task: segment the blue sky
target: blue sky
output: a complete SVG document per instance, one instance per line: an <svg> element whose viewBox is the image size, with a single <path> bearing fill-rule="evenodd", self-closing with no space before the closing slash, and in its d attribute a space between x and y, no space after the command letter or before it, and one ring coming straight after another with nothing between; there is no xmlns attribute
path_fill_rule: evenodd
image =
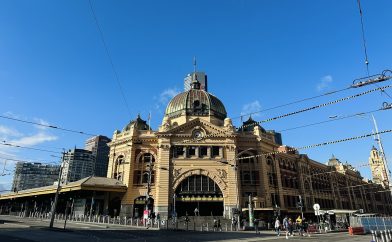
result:
<svg viewBox="0 0 392 242"><path fill-rule="evenodd" d="M79 1L14 1L2 1L0 12L0 114L111 137L114 130L121 129L139 113L145 118L152 112L151 124L155 130L161 122L166 104L174 94L183 90L183 77L193 70L192 57L197 56L198 69L208 73L209 91L223 100L230 117L317 95L349 86L355 78L366 76L359 14L356 0L346 1L290 1L286 0L254 1L92 1L130 110L129 114L124 104L87 0ZM392 2L387 0L372 1L362 0L366 35L371 74L392 68L392 21L390 14ZM83 147L86 136L0 119L0 138L22 145L62 152L60 148ZM283 143L296 147L370 133L373 126L369 118L354 118L316 126L283 132ZM329 116L353 114L377 109L385 102L392 102L390 98L377 92L369 95L298 115L263 124L266 129L280 130L310 123L327 120ZM324 164L333 154L340 159L356 165L366 162L374 141L370 138L301 151ZM369 86L254 115L254 119L261 120L365 91L376 87ZM0 169L4 167L4 157L37 161L59 162L51 153L19 149L2 146L0 150ZM390 129L392 120L391 110L374 113L381 131ZM392 160L392 134L382 135L386 153ZM0 190L9 188L13 176L0 176ZM369 177L368 167L361 167L360 171L365 177ZM12 171L14 163L7 160L6 169ZM236 125L240 126L240 119L233 120ZM391 83L387 82L378 85L383 86Z"/></svg>

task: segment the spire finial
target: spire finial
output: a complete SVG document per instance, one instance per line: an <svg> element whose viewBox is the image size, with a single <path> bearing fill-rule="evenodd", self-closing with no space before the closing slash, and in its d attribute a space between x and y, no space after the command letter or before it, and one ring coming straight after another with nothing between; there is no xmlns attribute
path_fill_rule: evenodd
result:
<svg viewBox="0 0 392 242"><path fill-rule="evenodd" d="M196 60L196 56L194 56L193 60L194 70L195 74L196 72L197 63Z"/></svg>

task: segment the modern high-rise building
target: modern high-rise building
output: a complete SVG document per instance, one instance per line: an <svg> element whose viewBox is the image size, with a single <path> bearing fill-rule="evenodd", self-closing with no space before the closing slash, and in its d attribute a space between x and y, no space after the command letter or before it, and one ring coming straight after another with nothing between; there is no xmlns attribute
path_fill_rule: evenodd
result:
<svg viewBox="0 0 392 242"><path fill-rule="evenodd" d="M87 150L82 149L78 149L69 150L69 151L64 154L63 163L62 182L65 183L76 181L89 176L93 176L94 174L95 161L95 157L92 152Z"/></svg>
<svg viewBox="0 0 392 242"><path fill-rule="evenodd" d="M14 192L33 188L46 186L53 185L54 182L57 181L60 169L60 165L53 165L38 163L32 163L18 162L16 164L12 188Z"/></svg>
<svg viewBox="0 0 392 242"><path fill-rule="evenodd" d="M99 136L95 136L90 138L86 140L85 145L85 150L91 151L95 158L94 172L94 176L105 177L106 177L109 157L109 153L110 149L108 145L107 144L111 141L108 137L100 135Z"/></svg>
<svg viewBox="0 0 392 242"><path fill-rule="evenodd" d="M195 78L195 75L197 80L200 84L200 89L206 91L208 91L208 86L207 77L206 73L202 72L193 72L189 74L184 78L184 91L188 91L191 90L191 86L192 82Z"/></svg>

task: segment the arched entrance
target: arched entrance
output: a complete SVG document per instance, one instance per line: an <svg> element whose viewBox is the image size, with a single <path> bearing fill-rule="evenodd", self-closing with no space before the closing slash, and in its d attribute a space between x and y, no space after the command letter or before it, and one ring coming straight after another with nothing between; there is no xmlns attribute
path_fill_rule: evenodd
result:
<svg viewBox="0 0 392 242"><path fill-rule="evenodd" d="M178 216L184 216L187 214L191 216L195 215L194 212L195 208L198 208L199 214L201 216L222 216L224 208L223 203L223 194L221 190L217 184L213 180L207 176L203 175L192 175L183 180L177 187L175 191L175 204L173 201L173 210L175 210Z"/></svg>
<svg viewBox="0 0 392 242"><path fill-rule="evenodd" d="M141 218L143 215L146 208L151 212L152 210L153 212L154 200L151 196L147 201L147 197L145 196L139 196L141 197L137 197L134 201L134 206L133 217L137 218ZM147 204L147 207L146 206Z"/></svg>

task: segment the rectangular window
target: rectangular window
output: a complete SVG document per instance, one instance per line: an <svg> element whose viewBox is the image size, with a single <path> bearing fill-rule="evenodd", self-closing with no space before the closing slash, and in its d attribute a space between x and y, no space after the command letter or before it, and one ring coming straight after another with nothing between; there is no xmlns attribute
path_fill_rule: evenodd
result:
<svg viewBox="0 0 392 242"><path fill-rule="evenodd" d="M196 152L196 147L191 146L187 148L188 152L188 157L190 157L195 156Z"/></svg>
<svg viewBox="0 0 392 242"><path fill-rule="evenodd" d="M141 184L141 172L140 170L136 170L135 172L134 170L133 184L136 185Z"/></svg>
<svg viewBox="0 0 392 242"><path fill-rule="evenodd" d="M218 146L213 146L212 149L211 154L213 158L217 156L220 156L220 152L218 151L220 151L220 147Z"/></svg>
<svg viewBox="0 0 392 242"><path fill-rule="evenodd" d="M259 184L259 172L257 171L252 171L252 184L256 185Z"/></svg>
<svg viewBox="0 0 392 242"><path fill-rule="evenodd" d="M199 146L200 157L204 157L207 156L207 147L205 146L201 146L200 148Z"/></svg>
<svg viewBox="0 0 392 242"><path fill-rule="evenodd" d="M175 146L174 149L173 153L174 157L175 158L176 158L180 157L184 155L184 147L182 146Z"/></svg>

